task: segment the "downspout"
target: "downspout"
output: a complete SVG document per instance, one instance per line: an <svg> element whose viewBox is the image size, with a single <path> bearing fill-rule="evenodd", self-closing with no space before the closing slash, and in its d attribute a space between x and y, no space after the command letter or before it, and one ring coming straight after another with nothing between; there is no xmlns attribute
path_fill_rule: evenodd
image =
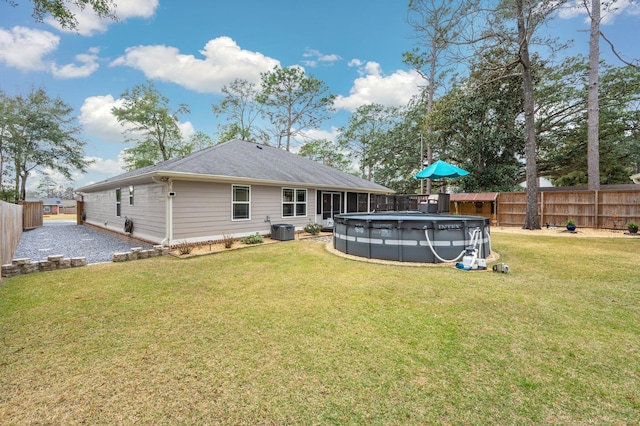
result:
<svg viewBox="0 0 640 426"><path fill-rule="evenodd" d="M172 191L172 179L165 177L153 177L152 180L156 183L161 184L165 186L165 238L161 241L161 245L166 246L170 246L172 238L172 234L173 210L172 208L173 204L173 197L168 194Z"/></svg>

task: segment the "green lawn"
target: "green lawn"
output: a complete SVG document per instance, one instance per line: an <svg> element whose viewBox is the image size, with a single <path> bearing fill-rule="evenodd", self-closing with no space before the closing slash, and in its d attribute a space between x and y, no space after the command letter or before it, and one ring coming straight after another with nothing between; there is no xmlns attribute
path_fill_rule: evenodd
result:
<svg viewBox="0 0 640 426"><path fill-rule="evenodd" d="M191 259L161 258L28 275L7 280L0 286L0 424L369 424L392 425L419 424L569 424L639 424L640 415L640 239L536 237L496 233L492 244L512 270L510 274L459 271L453 268L419 268L371 264L349 260L328 253L320 243L301 241L272 244Z"/></svg>

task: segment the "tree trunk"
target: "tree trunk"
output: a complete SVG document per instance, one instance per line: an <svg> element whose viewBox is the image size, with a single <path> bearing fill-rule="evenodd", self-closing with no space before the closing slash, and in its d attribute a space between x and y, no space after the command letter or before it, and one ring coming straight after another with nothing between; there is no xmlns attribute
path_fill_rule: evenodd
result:
<svg viewBox="0 0 640 426"><path fill-rule="evenodd" d="M430 61L429 78L428 84L427 115L432 114L435 96L435 86L434 82L436 78L437 64L437 50L434 43L432 46L432 57ZM432 148L430 143L431 137L428 138L427 155L427 161L428 165L432 165L432 159L433 155ZM427 179L427 194L431 195L433 183L431 179ZM427 133L430 137L433 132L432 126L430 124L427 129Z"/></svg>
<svg viewBox="0 0 640 426"><path fill-rule="evenodd" d="M598 93L599 77L599 55L600 19L600 0L592 0L591 5L591 24L589 58L589 75L588 100L588 189L593 191L600 190L599 151L599 97Z"/></svg>
<svg viewBox="0 0 640 426"><path fill-rule="evenodd" d="M536 143L534 109L534 94L530 60L528 45L528 36L525 24L523 0L517 0L516 4L517 8L517 18L518 36L520 44L519 54L522 70L525 128L526 187L526 213L525 222L523 226L524 229L540 229L537 200L538 192L538 188L536 152Z"/></svg>
<svg viewBox="0 0 640 426"><path fill-rule="evenodd" d="M19 200L24 201L26 200L26 182L28 174L25 170L24 175L20 174L20 185Z"/></svg>

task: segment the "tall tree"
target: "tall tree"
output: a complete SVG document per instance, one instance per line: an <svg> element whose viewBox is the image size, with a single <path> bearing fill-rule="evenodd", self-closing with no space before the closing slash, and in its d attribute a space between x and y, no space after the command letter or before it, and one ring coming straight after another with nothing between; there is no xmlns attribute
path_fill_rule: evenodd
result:
<svg viewBox="0 0 640 426"><path fill-rule="evenodd" d="M387 109L385 114L379 116L378 136L371 145L370 154L374 178L375 182L390 188L399 193L422 193L423 183L412 178L422 167L422 161L415 161L422 156L420 141L423 136L423 123L425 116L425 101L423 97L424 93L412 98L406 107ZM433 137L433 133L426 136Z"/></svg>
<svg viewBox="0 0 640 426"><path fill-rule="evenodd" d="M5 164L8 164L9 157L8 156L10 131L9 131L11 122L10 119L10 105L11 99L5 95L5 93L0 91L0 191L1 199L6 199L4 192L8 190L5 186L5 176L9 172L6 168Z"/></svg>
<svg viewBox="0 0 640 426"><path fill-rule="evenodd" d="M341 147L350 151L353 158L358 164L361 177L368 180L373 180L374 167L379 161L376 152L383 142L386 132L394 126L397 109L385 107L379 104L370 104L358 107L355 112L351 116L347 125L342 127L338 142Z"/></svg>
<svg viewBox="0 0 640 426"><path fill-rule="evenodd" d="M550 100L545 107L538 110L542 143L540 147L540 170L543 175L551 177L555 185L578 186L588 185L588 124L589 68L588 61L582 58L567 61L556 69L566 76L549 85L546 78L541 82L549 87L543 91L553 94L539 98L543 100ZM635 173L636 166L640 161L640 111L637 106L640 101L640 74L634 69L628 66L616 67L604 63L600 66L599 87L599 143L600 171L599 182L605 184L627 183L629 175Z"/></svg>
<svg viewBox="0 0 640 426"><path fill-rule="evenodd" d="M534 95L534 90L529 48L529 39L531 35L531 22L535 21L534 14L535 5L529 5L529 9L525 10L524 0L516 0L517 37L519 48L519 62L522 78L525 130L525 147L524 152L526 160L526 197L527 201L525 222L522 228L529 229L540 229L540 224L538 214L537 202L538 190L537 157L534 110L535 106Z"/></svg>
<svg viewBox="0 0 640 426"><path fill-rule="evenodd" d="M42 168L47 168L61 173L65 178L70 179L72 170L84 171L89 162L85 160L83 149L85 143L76 137L81 131L72 115L73 109L61 100L49 97L43 89L32 90L27 96L18 95L12 99L6 112L8 117L9 126L6 130L8 146L7 152L12 161L15 174L15 191L20 199L24 199L26 195L26 185L30 172Z"/></svg>
<svg viewBox="0 0 640 426"><path fill-rule="evenodd" d="M463 12L466 6L465 2L453 2L445 0L410 0L408 7L409 11L408 22L413 31L416 42L416 46L412 51L403 53L403 61L416 69L427 82L426 95L426 116L432 112L437 88L442 86L444 78L451 72L452 58L447 56L451 47L455 45L463 23ZM427 164L431 164L433 154L431 145L427 143L426 159ZM425 140L429 141L432 128L426 124L425 131L426 136ZM427 193L431 193L431 179L427 183ZM424 158L418 164L422 166Z"/></svg>
<svg viewBox="0 0 640 426"><path fill-rule="evenodd" d="M550 48L555 44L553 40L541 40L536 37L537 30L547 22L564 2L563 0L498 0L493 7L489 7L486 2L475 1L469 16L476 22L482 22L483 26L479 36L471 31L468 41L481 50L492 49L498 46L511 49L517 55L515 61L502 68L505 77L516 73L521 76L523 99L525 138L526 200L527 200L524 229L540 229L537 205L538 186L537 159L534 86L530 55L530 44L537 43Z"/></svg>
<svg viewBox="0 0 640 426"><path fill-rule="evenodd" d="M83 11L86 7L90 7L98 17L105 19L118 20L115 12L116 4L114 0L30 0L33 5L33 11L32 16L38 22L43 22L45 16L49 14L59 23L62 28L76 31L78 24L75 14L74 7ZM15 0L4 0L11 6L17 7L21 1Z"/></svg>
<svg viewBox="0 0 640 426"><path fill-rule="evenodd" d="M492 71L482 67L487 62L496 63L500 60L509 61L513 59L513 55L509 56L500 48L478 58L471 68L470 76L459 83L458 86L436 101L433 112L429 117L429 123L433 128L435 137L433 143L441 159L450 160L471 173L454 183L460 190L468 192L509 191L516 190L524 175L524 169L521 160L524 150L524 131L520 118L523 111L522 86L520 75L514 75L497 79Z"/></svg>
<svg viewBox="0 0 640 426"><path fill-rule="evenodd" d="M320 139L303 144L298 153L299 155L313 160L330 167L349 173L354 172L348 156L340 150L339 146L330 140L324 139Z"/></svg>
<svg viewBox="0 0 640 426"><path fill-rule="evenodd" d="M203 149L214 145L213 139L207 134L201 131L197 131L194 135L192 135L187 144L187 148L183 155L189 153Z"/></svg>
<svg viewBox="0 0 640 426"><path fill-rule="evenodd" d="M318 129L323 121L329 118L329 114L332 110L335 96L329 92L328 86L324 82L306 74L301 68L297 67L284 68L277 66L270 72L262 73L261 91L256 100L264 106L266 115L274 128L274 135L277 140L277 147L282 148L284 138L284 148L290 152L292 139L307 130Z"/></svg>
<svg viewBox="0 0 640 426"><path fill-rule="evenodd" d="M600 53L599 49L600 27L600 0L591 0L589 58L589 75L588 98L588 130L587 134L588 146L587 150L588 154L588 189L595 191L600 189L600 167L599 144L599 105L598 86Z"/></svg>
<svg viewBox="0 0 640 426"><path fill-rule="evenodd" d="M231 83L223 87L222 91L224 98L217 104L212 105L212 111L217 117L226 116L226 123L219 125L219 142L225 142L225 141L238 138L244 140L254 142L265 142L269 139L265 131L260 128L256 125L256 120L260 119L263 115L263 106L257 101L258 91L255 84L243 79L236 79Z"/></svg>
<svg viewBox="0 0 640 426"><path fill-rule="evenodd" d="M38 192L41 197L48 198L52 198L56 197L56 194L58 186L56 182L49 176L45 174L45 175L41 177L39 184L37 188Z"/></svg>
<svg viewBox="0 0 640 426"><path fill-rule="evenodd" d="M121 96L124 104L120 107L113 107L112 112L120 124L129 126L124 132L130 135L128 141L137 143L135 147L127 150L130 157L129 165L135 168L153 164L158 161L165 161L184 152L184 142L178 125L179 121L178 116L190 112L187 105L181 104L176 111L171 112L169 108L169 99L162 95L155 87L151 81L126 90Z"/></svg>

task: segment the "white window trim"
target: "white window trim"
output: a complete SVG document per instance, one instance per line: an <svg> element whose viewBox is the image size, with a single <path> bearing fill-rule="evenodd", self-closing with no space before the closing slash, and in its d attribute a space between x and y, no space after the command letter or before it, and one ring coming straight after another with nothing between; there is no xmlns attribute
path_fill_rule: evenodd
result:
<svg viewBox="0 0 640 426"><path fill-rule="evenodd" d="M232 184L231 187L231 222L242 221L251 221L251 194L252 190L251 185L239 184ZM234 189L237 187L245 187L249 189L249 199L246 203L245 201L239 202L234 201ZM234 218L234 204L248 204L248 218L240 218L238 219Z"/></svg>
<svg viewBox="0 0 640 426"><path fill-rule="evenodd" d="M281 218L283 219L287 218L306 217L308 216L308 210L309 190L306 188L302 188L282 187L280 192L281 198ZM284 190L293 190L293 202L284 202ZM289 216L284 216L284 204L293 204L293 215ZM305 202L303 203L297 201L297 195L298 191L305 191ZM305 204L305 215L298 215L296 207L300 204Z"/></svg>
<svg viewBox="0 0 640 426"><path fill-rule="evenodd" d="M117 217L121 217L122 215L122 205L121 200L122 196L122 192L121 188L117 188L115 189L116 203L116 212L115 216ZM120 200L118 200L118 193L120 193Z"/></svg>

